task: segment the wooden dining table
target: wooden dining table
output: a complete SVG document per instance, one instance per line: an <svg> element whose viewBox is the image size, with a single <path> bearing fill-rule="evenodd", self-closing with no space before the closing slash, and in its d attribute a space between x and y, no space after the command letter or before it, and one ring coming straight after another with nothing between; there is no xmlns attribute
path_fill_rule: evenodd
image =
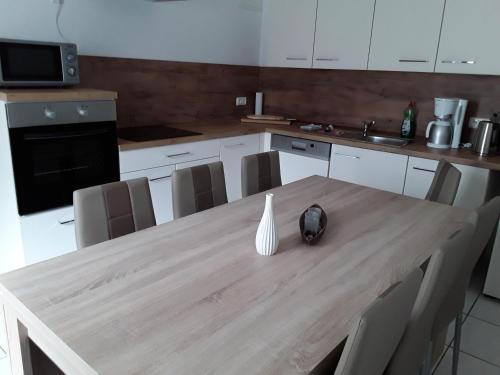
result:
<svg viewBox="0 0 500 375"><path fill-rule="evenodd" d="M274 212L280 239L278 253L271 257L260 256L255 250L255 234L264 209L265 193L259 194L162 225L106 242L0 276L0 300L7 325L13 374L31 374L32 363L30 346L34 344L66 374L307 374L313 372L344 342L352 322L378 295L422 264L452 234L461 228L469 213L465 210L321 177L314 176L271 190L274 194ZM303 243L299 229L299 217L304 210L317 202L328 214L328 226L320 242L313 247Z"/></svg>

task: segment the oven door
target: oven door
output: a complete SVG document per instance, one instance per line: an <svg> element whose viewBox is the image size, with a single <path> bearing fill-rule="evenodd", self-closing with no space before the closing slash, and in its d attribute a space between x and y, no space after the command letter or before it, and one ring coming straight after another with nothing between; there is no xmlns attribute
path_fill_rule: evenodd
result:
<svg viewBox="0 0 500 375"><path fill-rule="evenodd" d="M19 215L24 215L72 204L72 195L75 190L119 180L119 170L118 149L115 122L72 124L26 127L9 129Z"/></svg>

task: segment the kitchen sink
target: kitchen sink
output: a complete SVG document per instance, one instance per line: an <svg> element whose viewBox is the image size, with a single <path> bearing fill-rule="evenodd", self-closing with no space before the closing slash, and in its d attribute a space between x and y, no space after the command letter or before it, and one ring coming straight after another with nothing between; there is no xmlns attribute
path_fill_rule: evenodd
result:
<svg viewBox="0 0 500 375"><path fill-rule="evenodd" d="M382 136L380 136L371 135L365 137L361 136L357 139L366 142L383 145L399 147L405 146L409 143L407 140L399 138Z"/></svg>

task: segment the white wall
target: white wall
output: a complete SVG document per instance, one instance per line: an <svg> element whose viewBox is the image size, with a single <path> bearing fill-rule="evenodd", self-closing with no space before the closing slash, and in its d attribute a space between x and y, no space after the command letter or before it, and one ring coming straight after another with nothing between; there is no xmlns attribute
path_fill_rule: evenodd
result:
<svg viewBox="0 0 500 375"><path fill-rule="evenodd" d="M262 4L262 0L190 0L154 3L144 0L65 0L60 17L60 23L64 36L78 44L80 54L106 56L231 64L258 65ZM61 40L58 34L55 21L58 5L53 4L51 0L0 0L0 37L7 38L43 40Z"/></svg>

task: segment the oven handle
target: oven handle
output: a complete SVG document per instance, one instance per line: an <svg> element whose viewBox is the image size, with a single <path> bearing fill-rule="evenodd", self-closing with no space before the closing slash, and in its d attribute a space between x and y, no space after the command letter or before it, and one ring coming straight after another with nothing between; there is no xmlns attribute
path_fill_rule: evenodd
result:
<svg viewBox="0 0 500 375"><path fill-rule="evenodd" d="M68 134L66 133L50 133L45 135L39 134L31 135L27 134L24 136L24 140L32 141L35 140L44 140L65 139L78 138L83 137L101 135L109 132L105 129L101 129L99 130L92 131L73 133Z"/></svg>

